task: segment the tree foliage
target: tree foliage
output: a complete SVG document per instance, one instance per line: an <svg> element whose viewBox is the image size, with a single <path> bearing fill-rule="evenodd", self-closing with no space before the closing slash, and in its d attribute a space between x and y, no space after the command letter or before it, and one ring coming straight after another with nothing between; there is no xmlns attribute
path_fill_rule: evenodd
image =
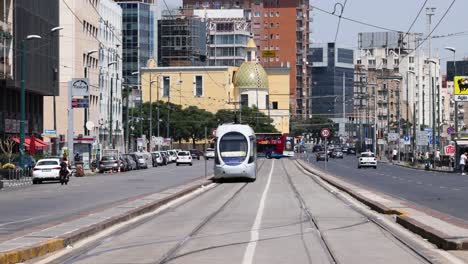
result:
<svg viewBox="0 0 468 264"><path fill-rule="evenodd" d="M205 138L205 126L208 132L210 138L210 131L219 125L227 123L240 123L249 125L257 132L265 133L274 132L278 132L273 125L273 120L263 113L254 108L245 107L240 111L221 109L214 114L198 107L192 106L183 109L178 105L166 102L152 103L152 136L158 136L157 124L158 118L157 112L159 107L159 135L162 137L170 137L179 142L183 140L190 141L194 144L197 141ZM143 103L141 111L141 116L139 107L133 109L133 118L130 119L130 126L134 128L133 135L139 135L143 134L148 135L150 127L149 122L150 103ZM169 136L167 133L167 127L169 121Z"/></svg>
<svg viewBox="0 0 468 264"><path fill-rule="evenodd" d="M310 134L312 138L321 138L320 131L324 128L329 128L332 133L331 138L335 137L338 128L336 123L329 119L325 117L321 116L313 116L312 118L308 118L304 120L300 119L301 120L294 120L292 123L292 130L291 130L294 135Z"/></svg>

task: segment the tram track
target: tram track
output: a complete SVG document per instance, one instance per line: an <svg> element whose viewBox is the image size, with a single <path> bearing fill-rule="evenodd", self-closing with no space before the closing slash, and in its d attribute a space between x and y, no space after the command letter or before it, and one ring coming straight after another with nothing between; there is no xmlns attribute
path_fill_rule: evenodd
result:
<svg viewBox="0 0 468 264"><path fill-rule="evenodd" d="M376 217L371 216L360 208L353 204L339 192L333 191L323 185L327 183L320 182L320 180L314 177L321 177L317 175L310 175L313 173L305 173L303 168L294 160L295 165L301 173L332 194L338 199L346 204L355 211L368 221L378 226L383 232L387 232L390 236L398 241L410 251L419 257L424 261L430 264L440 263L436 260L431 259L431 257L426 255L421 252L421 250L416 248L398 234L389 228L384 224ZM337 259L336 256L330 246L329 243L323 235L321 231L317 221L313 215L307 207L303 197L297 189L294 184L291 176L285 168L283 160L282 162L282 166L288 179L289 184L293 190L301 206L305 212L309 217L309 219L313 224L316 228L318 235L323 242L323 245L330 257L332 262L331 263L339 264L340 263Z"/></svg>

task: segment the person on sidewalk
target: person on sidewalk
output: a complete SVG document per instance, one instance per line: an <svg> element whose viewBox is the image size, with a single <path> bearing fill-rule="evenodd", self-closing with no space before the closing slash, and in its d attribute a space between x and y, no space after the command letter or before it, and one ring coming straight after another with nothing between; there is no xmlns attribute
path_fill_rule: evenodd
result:
<svg viewBox="0 0 468 264"><path fill-rule="evenodd" d="M466 152L462 154L460 158L460 167L462 175L462 176L466 175L464 171L467 159L467 155L468 153Z"/></svg>
<svg viewBox="0 0 468 264"><path fill-rule="evenodd" d="M392 154L392 160L394 163L397 159L398 151L395 149L393 149Z"/></svg>
<svg viewBox="0 0 468 264"><path fill-rule="evenodd" d="M438 148L435 153L435 162L434 166L440 167L440 163L441 159L440 155L440 151Z"/></svg>

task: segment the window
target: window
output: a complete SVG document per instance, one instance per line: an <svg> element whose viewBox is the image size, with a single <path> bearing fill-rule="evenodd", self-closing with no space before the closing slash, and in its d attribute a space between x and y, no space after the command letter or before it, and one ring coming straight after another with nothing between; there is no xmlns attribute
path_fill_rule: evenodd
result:
<svg viewBox="0 0 468 264"><path fill-rule="evenodd" d="M409 57L409 63L414 63L414 57Z"/></svg>
<svg viewBox="0 0 468 264"><path fill-rule="evenodd" d="M270 13L270 17L274 17L275 14L272 10Z"/></svg>
<svg viewBox="0 0 468 264"><path fill-rule="evenodd" d="M260 12L259 11L255 11L254 13L254 17L260 17Z"/></svg>
<svg viewBox="0 0 468 264"><path fill-rule="evenodd" d="M397 65L399 64L399 59L394 59L394 64Z"/></svg>
<svg viewBox="0 0 468 264"><path fill-rule="evenodd" d="M241 133L235 132L231 132L224 135L220 140L219 147L219 151L221 159L228 165L238 165L244 161L247 157L248 150L249 146L249 143L245 137Z"/></svg>
<svg viewBox="0 0 468 264"><path fill-rule="evenodd" d="M280 35L278 34L276 34L276 39L280 39Z"/></svg>
<svg viewBox="0 0 468 264"><path fill-rule="evenodd" d="M241 107L248 107L249 103L248 105L248 94L241 94L241 99L240 101Z"/></svg>
<svg viewBox="0 0 468 264"><path fill-rule="evenodd" d="M164 76L163 79L163 97L169 97L170 95L170 77L168 76Z"/></svg>
<svg viewBox="0 0 468 264"><path fill-rule="evenodd" d="M278 108L278 103L279 102L276 101L272 102L272 108L273 110L277 110Z"/></svg>
<svg viewBox="0 0 468 264"><path fill-rule="evenodd" d="M199 97L203 96L203 76L195 76L195 82L194 93L196 97Z"/></svg>

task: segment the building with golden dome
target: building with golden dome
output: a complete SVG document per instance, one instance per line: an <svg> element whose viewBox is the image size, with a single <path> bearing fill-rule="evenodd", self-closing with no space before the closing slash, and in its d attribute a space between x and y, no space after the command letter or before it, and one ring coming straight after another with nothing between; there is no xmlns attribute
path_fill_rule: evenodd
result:
<svg viewBox="0 0 468 264"><path fill-rule="evenodd" d="M178 104L183 107L194 106L215 113L221 109L237 109L241 106L257 107L263 112L271 117L277 130L283 133L289 133L290 106L289 98L290 90L290 68L270 68L264 69L257 60L256 53L256 45L251 37L247 45L246 61L238 67L222 66L196 66L174 67L147 67L140 70L143 102L160 100Z"/></svg>

